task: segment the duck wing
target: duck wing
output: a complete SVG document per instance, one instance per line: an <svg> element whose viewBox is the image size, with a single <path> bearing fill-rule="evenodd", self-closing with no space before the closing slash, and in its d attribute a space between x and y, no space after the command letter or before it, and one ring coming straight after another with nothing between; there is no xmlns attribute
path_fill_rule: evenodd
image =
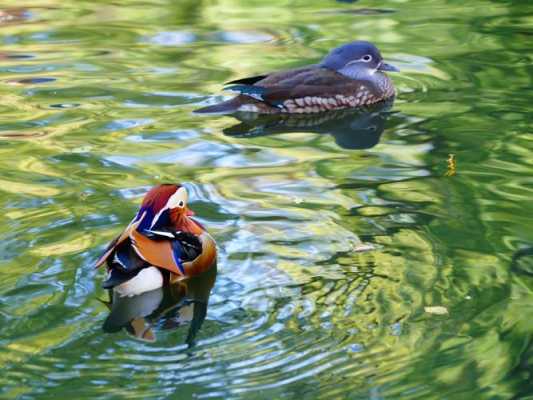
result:
<svg viewBox="0 0 533 400"><path fill-rule="evenodd" d="M267 74L252 76L224 83L225 86L229 85L240 84L251 85L258 84L262 86L270 86L283 84L284 82L296 79L301 79L301 76L310 73L319 69L318 65L309 65L304 67L289 69L282 71L272 72Z"/></svg>
<svg viewBox="0 0 533 400"><path fill-rule="evenodd" d="M98 268L103 265L114 252L117 247L127 239L129 238L131 231L136 229L142 222L146 215L144 212L140 217L135 217L124 230L124 231L113 240L109 244L106 248L103 253L98 259L95 264L95 268Z"/></svg>
<svg viewBox="0 0 533 400"><path fill-rule="evenodd" d="M231 81L224 84L225 86L229 85L238 84L242 84L251 85L258 84L262 86L268 86L279 85L288 80L294 79L304 74L317 70L319 67L316 65L312 65L304 67L292 69L264 74L250 77L243 78Z"/></svg>
<svg viewBox="0 0 533 400"><path fill-rule="evenodd" d="M202 242L192 233L177 231L169 229L153 230L146 230L141 233L134 228L129 231L129 235L124 239L117 238L107 247L111 248L104 253L109 272L107 279L103 283L103 288L110 289L136 276L140 270L151 265L162 268L179 275L185 274L183 263L196 259L202 253Z"/></svg>
<svg viewBox="0 0 533 400"><path fill-rule="evenodd" d="M331 109L357 105L357 99L353 94L367 91L369 95L375 95L375 89L370 82L353 80L332 70L315 66L292 71L291 73L274 74L252 84L238 83L227 87L228 90L235 91L278 108L296 108L317 107L325 111ZM294 103L296 99L300 100Z"/></svg>
<svg viewBox="0 0 533 400"><path fill-rule="evenodd" d="M139 273L141 269L149 266L146 262L137 255L132 246L131 239L127 238L114 248L114 250L107 259L108 271L107 279L102 284L103 289L110 289L133 278Z"/></svg>
<svg viewBox="0 0 533 400"><path fill-rule="evenodd" d="M103 265L109 257L114 251L116 247L129 237L129 230L128 232L129 225L123 232L110 242L108 246L106 248L103 253L98 259L95 264L95 268L97 268Z"/></svg>
<svg viewBox="0 0 533 400"><path fill-rule="evenodd" d="M261 95L265 92L265 88L289 86L296 84L300 84L310 77L318 70L318 66L310 66L306 67L282 71L261 75L235 80L226 83L225 90L233 91L262 101L264 100Z"/></svg>
<svg viewBox="0 0 533 400"><path fill-rule="evenodd" d="M172 247L179 246L180 257L183 262L192 261L200 255L202 251L202 244L196 235L189 232L178 231L170 229L163 229L159 230L146 230L144 235L153 240L170 240Z"/></svg>
<svg viewBox="0 0 533 400"><path fill-rule="evenodd" d="M133 249L139 257L151 265L159 267L178 275L186 275L183 263L191 261L197 258L203 251L202 244L196 235L186 232L165 230L151 231L145 231L144 235L135 230L131 230L130 236Z"/></svg>

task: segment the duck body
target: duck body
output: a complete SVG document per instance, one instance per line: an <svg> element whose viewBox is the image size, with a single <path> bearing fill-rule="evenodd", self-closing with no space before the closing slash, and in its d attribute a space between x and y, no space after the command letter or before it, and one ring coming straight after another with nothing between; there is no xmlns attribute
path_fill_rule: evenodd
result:
<svg viewBox="0 0 533 400"><path fill-rule="evenodd" d="M384 71L398 71L394 66L384 63L378 49L369 42L358 41L334 49L321 63L293 69L236 80L227 83L226 90L237 91L239 95L227 101L197 110L198 113L217 113L250 112L265 114L274 114L287 113L291 114L314 113L371 105L389 99L395 95L394 85Z"/></svg>
<svg viewBox="0 0 533 400"><path fill-rule="evenodd" d="M183 186L167 184L156 186L147 193L139 211L127 228L115 239L109 245L96 263L96 268L106 264L107 268L107 277L102 286L106 289L111 289L120 296L132 296L159 288L169 283L173 283L185 278L197 275L216 265L216 243L203 227L191 217L193 213L186 207L187 193Z"/></svg>
<svg viewBox="0 0 533 400"><path fill-rule="evenodd" d="M159 268L152 266L146 266L146 267L139 269L135 275L119 284L115 286L111 286L108 279L103 288L111 288L120 296L132 296L161 288L164 284L165 278ZM117 270L116 266L114 267L112 263L109 272Z"/></svg>

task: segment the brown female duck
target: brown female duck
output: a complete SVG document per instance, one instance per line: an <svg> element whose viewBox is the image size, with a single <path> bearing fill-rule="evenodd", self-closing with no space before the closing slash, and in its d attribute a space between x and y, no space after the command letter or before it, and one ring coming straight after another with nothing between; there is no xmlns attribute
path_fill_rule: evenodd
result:
<svg viewBox="0 0 533 400"><path fill-rule="evenodd" d="M267 114L288 113L314 113L369 105L389 99L395 95L393 83L385 73L387 71L399 71L396 67L384 62L379 50L371 43L364 41L356 41L334 49L318 64L236 80L227 83L226 90L237 91L239 95L227 101L196 110L197 113L213 113L252 112Z"/></svg>

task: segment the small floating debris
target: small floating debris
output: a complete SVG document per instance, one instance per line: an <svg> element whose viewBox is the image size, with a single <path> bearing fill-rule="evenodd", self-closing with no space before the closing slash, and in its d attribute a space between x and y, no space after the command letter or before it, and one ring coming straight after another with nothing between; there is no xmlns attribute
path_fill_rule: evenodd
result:
<svg viewBox="0 0 533 400"><path fill-rule="evenodd" d="M423 308L426 313L437 315L448 315L449 313L447 308L443 306L427 306Z"/></svg>
<svg viewBox="0 0 533 400"><path fill-rule="evenodd" d="M447 171L445 174L445 176L455 176L456 174L456 168L457 166L456 161L455 154L452 153L448 155L447 164Z"/></svg>
<svg viewBox="0 0 533 400"><path fill-rule="evenodd" d="M55 104L50 104L50 107L53 108L66 109L71 108L75 108L80 106L80 104L78 103L59 103Z"/></svg>
<svg viewBox="0 0 533 400"><path fill-rule="evenodd" d="M375 250L377 249L377 246L371 243L359 242L361 243L358 243L354 244L353 249L356 252L363 252Z"/></svg>
<svg viewBox="0 0 533 400"><path fill-rule="evenodd" d="M29 54L15 53L11 53L4 52L0 53L0 59L14 59L21 60L34 58L36 56Z"/></svg>

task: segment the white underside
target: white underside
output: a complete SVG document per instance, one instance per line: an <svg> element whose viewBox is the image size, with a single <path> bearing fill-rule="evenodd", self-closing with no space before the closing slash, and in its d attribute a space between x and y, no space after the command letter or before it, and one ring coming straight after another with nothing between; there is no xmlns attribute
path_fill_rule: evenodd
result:
<svg viewBox="0 0 533 400"><path fill-rule="evenodd" d="M157 289L163 286L163 278L162 274L158 268L152 266L141 270L135 277L115 287L114 288L115 293L122 297L126 296L129 297Z"/></svg>

